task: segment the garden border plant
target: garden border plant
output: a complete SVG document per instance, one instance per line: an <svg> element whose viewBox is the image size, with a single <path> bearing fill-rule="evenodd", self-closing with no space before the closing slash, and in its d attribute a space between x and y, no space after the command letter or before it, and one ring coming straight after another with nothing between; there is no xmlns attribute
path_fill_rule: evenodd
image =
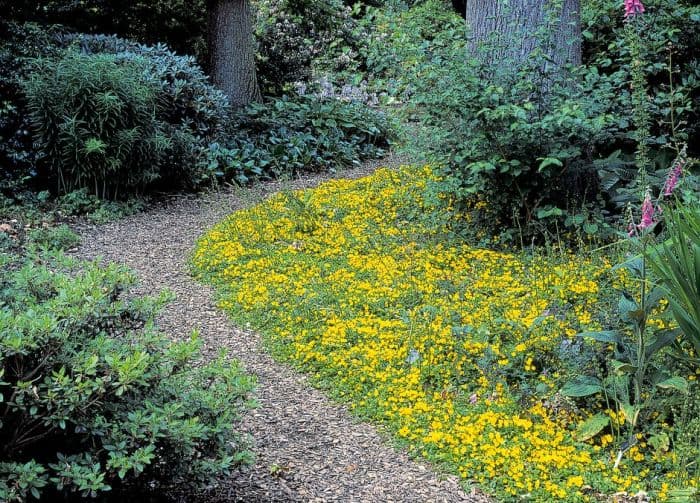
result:
<svg viewBox="0 0 700 503"><path fill-rule="evenodd" d="M32 232L23 250L15 246L0 250L0 386L0 500L11 502L43 497L95 498L107 491L125 491L143 495L155 491L192 491L216 482L218 477L251 460L247 439L236 431L243 412L252 405L250 394L255 381L223 353L211 361L203 361L197 334L182 342L170 341L153 323L157 312L170 299L167 291L156 297L127 296L126 292L136 280L124 267L69 259L52 245L71 246L74 241L65 231Z"/></svg>

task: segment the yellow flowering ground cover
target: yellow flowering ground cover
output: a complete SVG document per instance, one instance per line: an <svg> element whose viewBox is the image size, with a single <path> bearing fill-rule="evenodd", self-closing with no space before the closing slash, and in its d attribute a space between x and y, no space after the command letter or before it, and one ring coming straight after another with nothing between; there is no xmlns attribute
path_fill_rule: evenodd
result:
<svg viewBox="0 0 700 503"><path fill-rule="evenodd" d="M385 424L401 444L505 500L528 494L534 501L585 500L595 494L649 489L649 469L634 464L645 457L642 447L634 447L618 469L613 471L608 434L587 443L576 442L573 429L588 415L557 395L562 362L577 358L577 331L597 328L592 314L599 296L599 278L611 265L604 260L571 255L556 260L522 256L448 244L414 216L423 209L421 195L431 170L405 168L399 171L381 170L364 179L331 181L313 190L277 194L258 206L234 213L201 238L192 261L199 276L219 286L220 305L240 322L248 322L267 335L274 353L312 374L332 395L348 403L359 415Z"/></svg>

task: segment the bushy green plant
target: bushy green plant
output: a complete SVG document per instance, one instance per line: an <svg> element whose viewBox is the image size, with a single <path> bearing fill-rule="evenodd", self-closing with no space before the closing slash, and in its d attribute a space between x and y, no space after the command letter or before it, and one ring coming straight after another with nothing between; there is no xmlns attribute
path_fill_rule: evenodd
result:
<svg viewBox="0 0 700 503"><path fill-rule="evenodd" d="M67 250L76 246L80 243L80 237L76 234L66 225L64 224L54 227L49 227L34 229L29 232L29 238L30 242L44 248L63 250Z"/></svg>
<svg viewBox="0 0 700 503"><path fill-rule="evenodd" d="M684 141L692 145L690 155L697 155L699 127L698 114L700 99L700 61L698 57L700 45L700 6L692 0L648 0L644 2L646 13L633 21L641 28L636 35L640 42L637 60L642 66L647 82L649 99L648 108L652 124L650 143L653 152L661 152L665 146L674 141ZM626 29L619 2L612 0L593 0L582 3L582 23L584 30L584 62L597 68L600 73L612 76L618 74L617 80L622 86L629 81L633 63L634 49L625 33ZM672 102L678 124L675 132L669 127ZM665 158L652 159L662 168L668 165L667 152ZM678 138L671 138L673 132Z"/></svg>
<svg viewBox="0 0 700 503"><path fill-rule="evenodd" d="M0 387L0 501L24 501L31 496L96 497L105 491L138 488L142 490L166 490L186 483L188 487L208 483L249 457L242 439L236 432L236 422L249 401L252 379L242 373L240 365L221 356L210 362L202 362L197 338L175 343L156 331L152 320L168 295L156 298L122 297L122 292L132 284L135 278L120 266L78 262L48 251L23 257L0 256Z"/></svg>
<svg viewBox="0 0 700 503"><path fill-rule="evenodd" d="M28 21L37 22L46 25L58 24L79 32L96 34L105 33L112 33L147 44L166 43L179 53L187 53L197 56L200 62L206 62L206 2L202 0L136 0L125 4L117 0L84 0L78 1L46 0L27 0L20 2L13 0L0 0L0 12L9 19L22 23Z"/></svg>
<svg viewBox="0 0 700 503"><path fill-rule="evenodd" d="M388 3L380 8L368 8L365 15L359 22L368 35L366 42L359 48L360 59L363 63L370 86L378 92L387 94L390 98L405 100L411 93L417 78L430 78L429 73L416 71L429 60L437 67L454 57L462 60L465 54L458 54L459 49L465 47L464 30L464 22L446 3L439 0L425 0L411 5L401 1Z"/></svg>
<svg viewBox="0 0 700 503"><path fill-rule="evenodd" d="M18 197L20 193L29 188L38 181L34 167L35 157L24 95L20 81L28 76L32 67L31 61L36 57L56 55L59 51L55 42L60 30L55 27L43 27L29 23L22 25L0 21L0 38L3 42L0 46L0 65L3 69L0 79L0 194L12 199Z"/></svg>
<svg viewBox="0 0 700 503"><path fill-rule="evenodd" d="M358 66L358 55L363 39L367 34L358 27L351 14L351 9L340 0L262 0L256 3L257 11L255 33L258 44L257 60L258 76L265 94L279 95L293 82L310 80L315 70L337 72Z"/></svg>
<svg viewBox="0 0 700 503"><path fill-rule="evenodd" d="M113 36L101 35L69 34L59 37L61 46L66 48L77 47L83 54L115 54L119 61L138 60L145 60L152 78L160 82L161 88L160 99L163 105L162 112L158 117L175 130L185 129L197 139L211 140L221 134L227 120L229 109L228 101L225 95L211 84L207 76L197 64L192 56L178 55L161 43L150 46Z"/></svg>
<svg viewBox="0 0 700 503"><path fill-rule="evenodd" d="M380 157L390 138L390 123L384 115L360 103L346 102L335 99L322 99L312 96L296 96L269 100L266 104L253 104L233 118L229 137L226 142L211 146L205 168L215 176L231 179L244 183L252 178L268 178L286 174L294 174L304 170L331 170L357 164L363 159Z"/></svg>
<svg viewBox="0 0 700 503"><path fill-rule="evenodd" d="M143 188L158 178L160 164L171 143L157 121L157 112L162 105L158 101L158 83L146 76L147 66L143 60L121 61L114 55L87 55L71 52L62 58L41 60L37 64L37 70L24 83L35 139L49 178L54 181L58 192L67 192L86 187L97 196L114 198L121 194Z"/></svg>
<svg viewBox="0 0 700 503"><path fill-rule="evenodd" d="M493 233L507 233L507 229L519 229L528 236L536 234L542 226L581 214L580 209L593 200L599 191L593 163L600 148L613 138L619 128L616 118L610 113L606 99L614 92L613 87L595 74L570 76L548 86L546 98L542 93L541 82L530 79L530 69L523 69L511 76L481 78L481 68L476 62L466 63L454 60L437 68L430 62L429 77L416 82L413 103L425 126L421 136L421 144L443 167L443 177L435 188L459 215L469 211L479 217L478 223Z"/></svg>

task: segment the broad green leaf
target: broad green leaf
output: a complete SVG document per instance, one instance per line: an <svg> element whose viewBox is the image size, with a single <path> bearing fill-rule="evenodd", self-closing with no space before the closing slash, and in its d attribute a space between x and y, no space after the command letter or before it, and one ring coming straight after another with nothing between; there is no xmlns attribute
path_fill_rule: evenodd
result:
<svg viewBox="0 0 700 503"><path fill-rule="evenodd" d="M653 309L658 307L661 300L666 297L666 293L663 288L657 286L653 288L647 296L645 300L645 308L648 315Z"/></svg>
<svg viewBox="0 0 700 503"><path fill-rule="evenodd" d="M593 437L603 430L609 423L610 419L607 415L599 413L589 418L585 421L579 424L575 432L575 438L579 441L584 441Z"/></svg>
<svg viewBox="0 0 700 503"><path fill-rule="evenodd" d="M644 315L644 313L635 299L631 297L632 296L625 292L621 296L618 305L620 317L626 322L635 322L641 319Z"/></svg>
<svg viewBox="0 0 700 503"><path fill-rule="evenodd" d="M560 391L562 395L570 397L583 397L595 394L603 390L603 388L598 378L586 376L587 377L580 377L575 380L564 385Z"/></svg>
<svg viewBox="0 0 700 503"><path fill-rule="evenodd" d="M563 167L563 163L559 159L551 157L546 157L548 158L540 158L539 160L541 161L538 167L538 172L541 172L546 168L553 165L559 167Z"/></svg>
<svg viewBox="0 0 700 503"><path fill-rule="evenodd" d="M627 269L631 272L638 278L643 275L644 266L644 262L641 256L635 256L625 261L612 267L612 271L623 268Z"/></svg>
<svg viewBox="0 0 700 503"><path fill-rule="evenodd" d="M663 389L674 389L684 393L688 393L688 384L686 380L682 377L678 376L674 376L661 381L655 385Z"/></svg>
<svg viewBox="0 0 700 503"><path fill-rule="evenodd" d="M658 333L652 338L650 340L645 349L645 354L647 358L650 358L660 350L674 342L680 334L679 329L673 329Z"/></svg>
<svg viewBox="0 0 700 503"><path fill-rule="evenodd" d="M629 363L616 360L612 359L610 363L615 373L622 374L628 374L633 372L637 370L637 367Z"/></svg>
<svg viewBox="0 0 700 503"><path fill-rule="evenodd" d="M577 337L581 337L593 339L600 342L615 344L621 342L621 340L618 331L595 331L593 332L585 332L577 334Z"/></svg>

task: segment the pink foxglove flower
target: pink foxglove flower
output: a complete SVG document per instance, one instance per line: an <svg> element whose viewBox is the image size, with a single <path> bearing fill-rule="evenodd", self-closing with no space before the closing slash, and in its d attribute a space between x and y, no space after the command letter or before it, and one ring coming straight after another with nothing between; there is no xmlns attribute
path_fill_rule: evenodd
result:
<svg viewBox="0 0 700 503"><path fill-rule="evenodd" d="M625 18L629 18L630 16L634 16L645 12L644 6L640 0L624 0Z"/></svg>
<svg viewBox="0 0 700 503"><path fill-rule="evenodd" d="M663 191L663 197L671 196L678 183L683 171L685 163L686 146L685 145L674 162L668 174Z"/></svg>
<svg viewBox="0 0 700 503"><path fill-rule="evenodd" d="M651 196L648 190L642 205L642 215L640 224L638 226L639 229L644 229L649 227L654 224L654 220L655 208L651 200Z"/></svg>
<svg viewBox="0 0 700 503"><path fill-rule="evenodd" d="M673 167L668 176L665 183L663 195L666 196L671 196L679 180L682 170L682 164L678 161Z"/></svg>

